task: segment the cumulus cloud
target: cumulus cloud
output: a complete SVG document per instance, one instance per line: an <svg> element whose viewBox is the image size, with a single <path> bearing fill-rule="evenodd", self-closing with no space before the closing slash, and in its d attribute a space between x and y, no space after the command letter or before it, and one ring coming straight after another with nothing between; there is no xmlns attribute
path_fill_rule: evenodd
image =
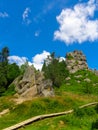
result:
<svg viewBox="0 0 98 130"><path fill-rule="evenodd" d="M29 13L31 13L31 9L27 7L24 11L22 16L23 20L23 22L27 24L28 26L31 22L31 20L29 18Z"/></svg>
<svg viewBox="0 0 98 130"><path fill-rule="evenodd" d="M33 64L35 68L41 70L45 59L46 59L49 54L50 56L50 53L46 51L44 51L40 54L35 55L32 59L33 63Z"/></svg>
<svg viewBox="0 0 98 130"><path fill-rule="evenodd" d="M60 57L59 59L59 63L60 62L67 60L63 57Z"/></svg>
<svg viewBox="0 0 98 130"><path fill-rule="evenodd" d="M65 42L65 44L69 45L75 43L73 42L77 42L81 44L82 42L89 41L93 41L98 39L98 19L94 19L94 12L96 11L96 7L97 5L95 0L90 0L86 3L82 3L76 4L73 8L69 8L63 9L60 15L56 17L57 20L60 25L59 29L58 30L54 32L54 39L56 40L60 40L64 42Z"/></svg>
<svg viewBox="0 0 98 130"><path fill-rule="evenodd" d="M31 67L31 65L35 65L34 66L37 70L41 70L45 59L46 59L49 54L50 56L50 53L46 51L41 52L43 53L37 54L32 58L32 63L30 60L29 62L27 57L24 57L14 56L10 56L8 57L9 63L13 64L11 63L15 63L19 66L23 65L23 64L27 62L25 61L28 61L28 63Z"/></svg>
<svg viewBox="0 0 98 130"><path fill-rule="evenodd" d="M4 13L0 12L0 18L5 18L9 17L8 13L4 12L2 12Z"/></svg>
<svg viewBox="0 0 98 130"><path fill-rule="evenodd" d="M23 65L21 64L27 63L25 62L29 60L25 57L14 56L10 56L8 57L9 63L15 63L19 66Z"/></svg>
<svg viewBox="0 0 98 130"><path fill-rule="evenodd" d="M48 55L49 57L50 53L46 51L41 52L43 53L37 54L33 57L32 58L32 62L27 59L29 58L25 57L14 56L16 55L12 56L10 56L8 57L9 63L12 63L10 64L15 63L19 66L20 66L26 63L27 61L30 66L33 65L37 70L41 70L43 65L44 61L47 57ZM60 57L59 60L60 62L66 59L64 57Z"/></svg>

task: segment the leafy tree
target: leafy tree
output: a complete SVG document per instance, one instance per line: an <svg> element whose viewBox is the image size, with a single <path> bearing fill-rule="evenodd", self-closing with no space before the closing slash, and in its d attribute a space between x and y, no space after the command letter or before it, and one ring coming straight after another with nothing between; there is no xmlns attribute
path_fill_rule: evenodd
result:
<svg viewBox="0 0 98 130"><path fill-rule="evenodd" d="M4 49L3 47L0 53L0 94L1 96L3 92L4 93L8 88L8 87L13 80L20 74L20 70L18 66L14 63L15 64L9 64L8 61L9 51L8 47L4 47Z"/></svg>
<svg viewBox="0 0 98 130"><path fill-rule="evenodd" d="M1 58L2 60L0 61L8 63L9 50L8 47L4 47L2 50L1 54Z"/></svg>
<svg viewBox="0 0 98 130"><path fill-rule="evenodd" d="M7 76L8 84L9 84L20 74L20 70L18 65L15 64L17 63L12 63L14 64L8 64L7 69Z"/></svg>
<svg viewBox="0 0 98 130"><path fill-rule="evenodd" d="M25 71L28 67L29 65L27 60L23 65L22 64L20 68L21 74L24 74Z"/></svg>
<svg viewBox="0 0 98 130"><path fill-rule="evenodd" d="M64 60L62 61L60 61L60 59L56 57L55 58L55 53L52 53L51 55L47 57L47 58L44 62L43 66L42 71L44 71L45 78L47 79L51 79L53 83L53 85L57 86L58 88L65 80L65 79L68 75L69 74L67 68L66 69L66 64Z"/></svg>

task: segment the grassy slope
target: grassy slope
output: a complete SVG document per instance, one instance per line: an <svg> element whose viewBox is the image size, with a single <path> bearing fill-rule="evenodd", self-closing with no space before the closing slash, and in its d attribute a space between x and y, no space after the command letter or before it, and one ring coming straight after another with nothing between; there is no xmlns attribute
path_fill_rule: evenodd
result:
<svg viewBox="0 0 98 130"><path fill-rule="evenodd" d="M78 106L91 102L98 101L98 94L97 96L98 91L95 90L98 90L97 81L98 83L98 77L91 73L92 72L81 71L79 72L78 72L74 75L70 75L71 79L72 80L66 82L71 84L69 85L65 85L67 84L62 85L60 88L55 90L56 92L56 96L52 98L36 98L31 101L27 101L19 105L15 106L15 104L11 101L12 97L10 96L8 96L0 98L0 111L2 111L4 109L8 108L10 109L10 113L7 114L2 117L0 117L0 129L2 129L17 123L36 115L44 114L48 113L59 112L67 110L74 108L76 109ZM91 123L98 118L98 114L94 110L90 110L90 113L83 114L81 119L81 115L79 116L73 115L57 117L50 119L46 119L40 122L32 124L24 129L31 130L29 129L38 130L42 129L45 130L49 129L54 130L59 130L63 129L72 130L70 129L77 130L89 130L91 126ZM77 79L76 80L75 75L82 75L83 77L79 79L78 80L81 80L81 83L77 83ZM84 82L85 77L86 78L89 78L91 81L91 83ZM85 91L84 84L89 85L87 86L91 88L90 89L88 88L87 87ZM95 84L94 86L92 85Z"/></svg>
<svg viewBox="0 0 98 130"><path fill-rule="evenodd" d="M25 130L91 130L92 124L91 126L92 122L93 122L98 118L98 114L94 114L94 112L92 112L92 114L91 115L85 114L86 115L79 117L81 116L77 116L73 114L70 115L57 117L49 119L46 119L39 122L34 123L25 127L20 129L20 130L24 129ZM93 109L91 110L93 111ZM88 110L89 112L89 109Z"/></svg>

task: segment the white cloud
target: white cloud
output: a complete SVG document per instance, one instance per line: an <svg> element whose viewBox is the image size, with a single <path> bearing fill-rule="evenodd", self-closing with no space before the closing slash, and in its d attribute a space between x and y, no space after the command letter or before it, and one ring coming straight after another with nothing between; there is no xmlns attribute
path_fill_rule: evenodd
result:
<svg viewBox="0 0 98 130"><path fill-rule="evenodd" d="M8 57L9 63L15 63L19 66L20 66L26 62L27 61L29 60L25 57L14 56L10 56Z"/></svg>
<svg viewBox="0 0 98 130"><path fill-rule="evenodd" d="M67 60L63 57L60 57L59 59L59 63L60 62Z"/></svg>
<svg viewBox="0 0 98 130"><path fill-rule="evenodd" d="M32 57L34 67L37 69L41 70L45 59L46 59L49 54L50 56L50 53L46 51L44 51L40 54L35 55L33 58Z"/></svg>
<svg viewBox="0 0 98 130"><path fill-rule="evenodd" d="M32 22L31 21L29 18L29 13L31 13L31 12L30 8L27 7L24 11L22 16L23 20L24 23L28 25Z"/></svg>
<svg viewBox="0 0 98 130"><path fill-rule="evenodd" d="M22 64L26 63L27 60L28 62L28 63L31 67L31 65L35 65L34 66L38 71L38 69L41 70L45 59L46 59L49 54L50 56L50 53L46 51L44 51L40 54L36 54L32 59L32 62L28 61L28 58L26 57L12 56L10 56L8 57L9 63L15 63L19 66L24 65Z"/></svg>
<svg viewBox="0 0 98 130"><path fill-rule="evenodd" d="M44 61L47 57L48 55L49 57L50 53L46 51L41 52L43 53L37 54L33 57L32 58L32 62L27 60L29 59L26 57L21 57L17 56L13 55L15 56L10 56L8 57L9 63L12 63L10 64L15 63L19 66L20 66L26 63L26 60L30 66L33 65L37 70L41 70L43 65ZM64 57L60 57L59 59L60 63L63 59L65 62L65 58Z"/></svg>
<svg viewBox="0 0 98 130"><path fill-rule="evenodd" d="M57 39L62 41L66 43L65 44L69 45L75 43L73 42L77 42L81 43L87 41L93 41L98 39L98 19L94 19L94 13L96 9L96 5L95 0L89 0L88 3L84 3L76 4L72 9L68 8L67 9L63 9L60 15L56 17L58 22L60 25L59 30L55 31L54 34L54 39L57 40Z"/></svg>
<svg viewBox="0 0 98 130"><path fill-rule="evenodd" d="M9 17L8 13L4 12L2 12L4 13L0 12L0 18L5 18Z"/></svg>

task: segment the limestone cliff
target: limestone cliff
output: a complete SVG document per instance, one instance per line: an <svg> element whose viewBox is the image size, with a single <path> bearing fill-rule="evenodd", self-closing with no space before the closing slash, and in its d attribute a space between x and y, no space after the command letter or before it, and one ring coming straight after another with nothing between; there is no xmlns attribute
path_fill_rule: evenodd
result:
<svg viewBox="0 0 98 130"><path fill-rule="evenodd" d="M68 69L70 73L74 73L79 70L88 69L88 67L86 57L83 53L82 51L76 51L78 50L71 52L70 52L66 54L66 59L67 69Z"/></svg>
<svg viewBox="0 0 98 130"><path fill-rule="evenodd" d="M28 98L38 96L54 96L54 92L52 86L52 81L48 79L49 80L45 80L44 75L43 73L39 71L34 71L36 70L32 67L28 67L23 75L19 77L13 82L16 87L15 88L16 92L22 97Z"/></svg>

